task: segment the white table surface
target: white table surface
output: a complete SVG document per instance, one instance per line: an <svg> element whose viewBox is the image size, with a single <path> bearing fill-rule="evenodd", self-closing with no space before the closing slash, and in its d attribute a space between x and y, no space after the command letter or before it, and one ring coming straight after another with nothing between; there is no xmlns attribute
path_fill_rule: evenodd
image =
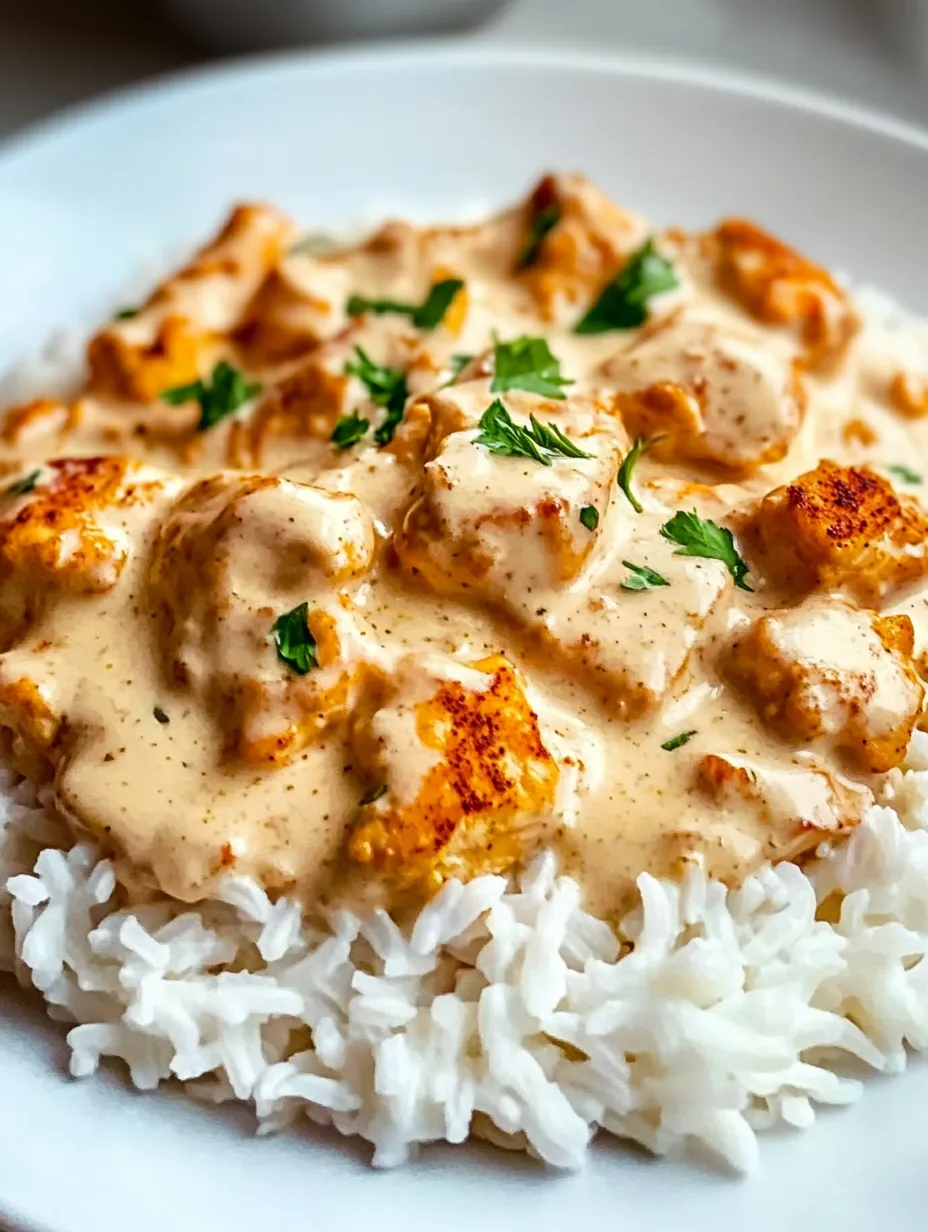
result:
<svg viewBox="0 0 928 1232"><path fill-rule="evenodd" d="M623 47L713 61L751 73L779 76L896 114L928 127L928 78L919 79L889 35L880 14L901 0L646 0L511 0L477 36L522 44L551 42L599 48ZM0 137L100 92L205 60L206 54L156 16L152 0L0 0Z"/></svg>

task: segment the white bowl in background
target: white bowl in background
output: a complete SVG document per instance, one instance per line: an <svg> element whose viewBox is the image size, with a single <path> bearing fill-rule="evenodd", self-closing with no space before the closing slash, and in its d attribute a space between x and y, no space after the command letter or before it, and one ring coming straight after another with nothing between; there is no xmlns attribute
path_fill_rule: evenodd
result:
<svg viewBox="0 0 928 1232"><path fill-rule="evenodd" d="M157 0L170 17L205 45L217 50L242 51L283 46L297 43L450 32L469 28L498 8L504 0Z"/></svg>

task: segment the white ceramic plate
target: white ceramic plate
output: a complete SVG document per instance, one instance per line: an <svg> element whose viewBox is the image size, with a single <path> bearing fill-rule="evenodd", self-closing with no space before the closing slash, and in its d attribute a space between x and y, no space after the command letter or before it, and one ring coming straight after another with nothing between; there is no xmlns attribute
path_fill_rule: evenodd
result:
<svg viewBox="0 0 928 1232"><path fill-rule="evenodd" d="M745 213L771 225L824 262L884 286L917 310L928 311L924 234L928 188L928 136L796 93L644 61L422 45L414 50L264 60L180 79L103 103L31 134L0 153L0 367L58 327L99 312L141 264L209 231L234 197L265 196L320 227L393 209L428 216L457 214L470 203L505 203L546 167L585 170L615 196L663 221L703 224L724 213ZM435 1232L583 1228L636 1232L715 1231L915 1232L928 1224L923 1180L928 1100L928 1065L915 1065L904 1079L871 1081L862 1107L821 1114L815 1130L766 1139L759 1176L740 1182L690 1164L659 1163L609 1143L598 1145L586 1174L561 1178L526 1160L481 1148L427 1150L414 1168L383 1175L367 1169L367 1146L312 1132L256 1142L246 1113L199 1109L169 1093L139 1096L113 1074L78 1084L65 1078L63 1034L37 1006L0 984L0 1207L19 1225L54 1232L298 1232Z"/></svg>

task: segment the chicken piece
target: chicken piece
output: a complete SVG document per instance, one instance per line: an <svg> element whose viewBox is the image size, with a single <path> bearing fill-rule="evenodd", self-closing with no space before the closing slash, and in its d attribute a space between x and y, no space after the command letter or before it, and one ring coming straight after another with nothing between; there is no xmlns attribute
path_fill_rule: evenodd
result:
<svg viewBox="0 0 928 1232"><path fill-rule="evenodd" d="M706 621L732 582L720 561L675 556L675 546L659 534L671 511L654 509L625 520L617 551L606 566L597 570L585 587L535 596L520 609L518 617L530 635L541 663L565 669L582 681L607 713L627 721L655 711L682 673L699 642ZM651 569L666 583L630 591L625 584L636 579L630 565Z"/></svg>
<svg viewBox="0 0 928 1232"><path fill-rule="evenodd" d="M493 397L486 382L474 382L425 399L433 418L432 458L424 467L419 497L414 501L394 542L404 568L440 593L466 595L504 603L513 598L517 603L541 588L564 586L580 574L601 533L580 520L581 509L591 506L603 520L612 496L618 462L628 443L622 428L605 403L582 396L561 403L522 393L507 394L506 402L514 422L528 426L530 414L543 423L554 423L587 457L555 456L547 466L530 457L500 455L479 442L475 411L488 407Z"/></svg>
<svg viewBox="0 0 928 1232"><path fill-rule="evenodd" d="M184 495L161 525L151 556L147 594L160 636L166 678L194 693L223 727L227 752L255 765L279 765L347 717L366 672L373 669L378 649L366 635L344 586L365 574L372 562L374 537L370 519L357 499L266 476L224 474L201 480ZM296 635L306 642L302 620L309 631L310 661L303 675L275 649L275 624L289 612L300 627Z"/></svg>
<svg viewBox="0 0 928 1232"><path fill-rule="evenodd" d="M8 645L51 590L80 595L105 593L116 585L137 537L154 518L156 509L180 487L182 482L122 456L55 460L14 480L0 499L0 643Z"/></svg>
<svg viewBox="0 0 928 1232"><path fill-rule="evenodd" d="M721 223L707 239L714 258L718 282L752 315L764 324L788 326L805 348L807 362L811 368L828 369L839 360L859 327L859 320L848 297L826 271L751 222L731 218Z"/></svg>
<svg viewBox="0 0 928 1232"><path fill-rule="evenodd" d="M626 257L644 241L649 230L643 219L615 204L584 177L576 175L547 175L538 183L521 212L521 237L516 260L518 277L529 289L543 318L551 322L573 323L578 307L590 300L621 267ZM553 220L553 224L542 239L532 260L522 269L517 265L524 255L541 217Z"/></svg>
<svg viewBox="0 0 928 1232"><path fill-rule="evenodd" d="M443 376L443 362L401 317L362 321L348 326L336 337L318 346L305 360L268 391L247 418L240 418L232 427L232 452L237 466L260 466L267 444L277 438L329 441L340 418L355 412L371 425L361 443L379 445L374 434L387 417L387 408L372 401L372 390L357 374L365 356L377 367L403 377L408 394L436 388Z"/></svg>
<svg viewBox="0 0 928 1232"><path fill-rule="evenodd" d="M664 455L690 460L715 462L741 471L783 458L799 429L805 405L805 391L797 361L755 330L716 318L678 314L639 334L629 346L602 365L602 375L618 392L617 402L624 422L631 436L664 436L658 447Z"/></svg>
<svg viewBox="0 0 928 1232"><path fill-rule="evenodd" d="M897 493L889 480L865 467L843 467L824 459L818 467L768 494L746 519L741 532L745 544L758 560L765 574L777 585L798 594L819 586L825 589L843 589L862 603L879 604L901 587L928 573L928 516L914 497Z"/></svg>
<svg viewBox="0 0 928 1232"><path fill-rule="evenodd" d="M837 838L859 824L874 800L868 788L854 784L814 760L784 767L736 754L706 754L695 766L695 785L723 814L675 837L689 855L700 854L707 860L719 859L720 848L731 847L737 863L746 869L770 862L791 861L813 851L826 839ZM738 831L732 836L732 816Z"/></svg>
<svg viewBox="0 0 928 1232"><path fill-rule="evenodd" d="M3 413L1 433L4 443L15 448L21 448L45 437L55 436L60 440L79 425L81 417L81 407L79 402L68 404L46 398L40 398L26 404L11 407Z"/></svg>
<svg viewBox="0 0 928 1232"><path fill-rule="evenodd" d="M791 744L817 741L841 752L859 771L882 774L901 763L922 709L924 690L913 665L914 630L907 616L882 618L835 600L812 599L797 608L767 613L733 644L727 658L727 671L769 726Z"/></svg>
<svg viewBox="0 0 928 1232"><path fill-rule="evenodd" d="M889 386L889 399L892 407L908 418L921 418L928 415L928 378L915 375L900 370L895 373Z"/></svg>
<svg viewBox="0 0 928 1232"><path fill-rule="evenodd" d="M536 702L513 663L500 654L468 666L436 654L410 654L400 661L384 703L356 727L355 742L358 758L373 787L347 843L349 858L423 894L433 894L448 877L468 879L488 873L507 871L536 847L545 829L573 819L577 799L599 772L599 747L576 721Z"/></svg>
<svg viewBox="0 0 928 1232"><path fill-rule="evenodd" d="M91 340L88 351L91 390L121 398L154 401L165 389L193 381L201 373L215 341L234 330L260 284L277 264L294 229L290 220L266 205L238 205L216 238L198 253L193 262L165 281L136 314L113 322Z"/></svg>

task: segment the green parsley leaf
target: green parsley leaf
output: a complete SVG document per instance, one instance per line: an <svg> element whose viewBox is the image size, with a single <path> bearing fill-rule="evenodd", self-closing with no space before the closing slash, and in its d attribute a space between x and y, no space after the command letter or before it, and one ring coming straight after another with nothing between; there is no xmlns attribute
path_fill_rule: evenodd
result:
<svg viewBox="0 0 928 1232"><path fill-rule="evenodd" d="M479 422L480 433L475 439L475 443L483 445L493 452L506 456L520 456L530 458L546 466L551 465L551 455L578 458L591 457L572 442L552 423L543 426L532 414L530 418L531 427L527 429L513 422L509 412L500 399L495 399L483 414Z"/></svg>
<svg viewBox="0 0 928 1232"><path fill-rule="evenodd" d="M463 280L452 278L439 281L431 287L423 303L419 305L388 299L371 299L358 295L350 295L345 309L350 317L369 312L376 314L399 314L409 316L414 326L424 330L432 330L440 324L455 296L464 286Z"/></svg>
<svg viewBox="0 0 928 1232"><path fill-rule="evenodd" d="M563 400L566 396L560 387L573 382L561 376L559 360L551 353L545 338L522 336L509 343L496 341L494 345L494 374L491 386L492 392L504 392L514 389L520 389L546 397Z"/></svg>
<svg viewBox="0 0 928 1232"><path fill-rule="evenodd" d="M366 806L375 802L387 793L387 787L384 783L365 792L360 802L360 806Z"/></svg>
<svg viewBox="0 0 928 1232"><path fill-rule="evenodd" d="M306 675L311 668L318 666L316 654L316 643L308 627L308 603L304 602L278 618L272 627L271 632L276 645L278 658L299 675Z"/></svg>
<svg viewBox="0 0 928 1232"><path fill-rule="evenodd" d="M595 334L612 330L637 328L646 322L648 314L647 304L651 297L678 286L678 282L673 265L656 250L653 240L649 239L633 253L616 276L602 288L597 299L573 329L576 334Z"/></svg>
<svg viewBox="0 0 928 1232"><path fill-rule="evenodd" d="M587 505L580 510L579 519L582 525L589 531L595 531L599 523L600 517L598 509L592 505Z"/></svg>
<svg viewBox="0 0 928 1232"><path fill-rule="evenodd" d="M884 468L889 472L898 477L902 482L913 485L923 483L923 477L918 473L906 466L901 464L888 465Z"/></svg>
<svg viewBox="0 0 928 1232"><path fill-rule="evenodd" d="M432 330L440 324L457 293L463 288L464 282L460 279L451 278L440 281L432 286L424 302L413 312L412 321L416 327L425 330Z"/></svg>
<svg viewBox="0 0 928 1232"><path fill-rule="evenodd" d="M6 494L15 497L21 496L32 492L36 487L42 472L40 468L36 468L25 476L11 483L6 489Z"/></svg>
<svg viewBox="0 0 928 1232"><path fill-rule="evenodd" d="M169 717L162 707L156 705L153 709L153 716L159 724L165 725L169 723L170 721Z"/></svg>
<svg viewBox="0 0 928 1232"><path fill-rule="evenodd" d="M532 265L537 259L542 244L547 235L560 221L562 217L562 209L557 205L552 203L537 211L531 219L529 226L529 238L516 264L516 269L523 269Z"/></svg>
<svg viewBox="0 0 928 1232"><path fill-rule="evenodd" d="M454 382L461 372L474 358L473 354L458 353L452 355L450 363L451 379L448 383Z"/></svg>
<svg viewBox="0 0 928 1232"><path fill-rule="evenodd" d="M643 512L643 507L637 497L631 485L633 473L641 456L662 438L659 434L650 437L636 438L629 451L622 460L617 475L617 482L635 511L639 514Z"/></svg>
<svg viewBox="0 0 928 1232"><path fill-rule="evenodd" d="M640 591L662 586L666 586L670 584L663 576L646 566L639 566L627 560L622 560L623 565L631 571L630 576L621 583L621 588L632 591Z"/></svg>
<svg viewBox="0 0 928 1232"><path fill-rule="evenodd" d="M408 394L405 375L401 370L375 364L361 347L356 345L354 349L357 358L346 363L344 372L358 377L366 386L374 403L387 409L387 417L374 432L374 438L377 444L382 446L388 444L392 439L396 428L402 421Z"/></svg>
<svg viewBox="0 0 928 1232"><path fill-rule="evenodd" d="M709 519L703 519L695 511L689 512L680 510L661 527L661 535L670 541L680 545L674 554L678 555L718 560L725 564L737 587L750 592L753 588L744 581L748 571L748 566L736 549L731 531Z"/></svg>
<svg viewBox="0 0 928 1232"><path fill-rule="evenodd" d="M695 728L690 730L684 731L662 743L661 748L665 751L672 751L684 745L697 733Z"/></svg>
<svg viewBox="0 0 928 1232"><path fill-rule="evenodd" d="M114 320L124 320L133 318L139 314L140 309L137 307L128 306L119 310L114 313Z"/></svg>
<svg viewBox="0 0 928 1232"><path fill-rule="evenodd" d="M223 360L216 364L209 381L200 380L164 390L160 396L163 401L175 406L194 400L199 403L201 414L196 430L205 431L255 397L262 391L261 383L247 381L241 372Z"/></svg>
<svg viewBox="0 0 928 1232"><path fill-rule="evenodd" d="M370 425L370 421L360 417L355 410L351 415L340 418L333 429L330 439L339 449L346 449L358 443L366 433Z"/></svg>

